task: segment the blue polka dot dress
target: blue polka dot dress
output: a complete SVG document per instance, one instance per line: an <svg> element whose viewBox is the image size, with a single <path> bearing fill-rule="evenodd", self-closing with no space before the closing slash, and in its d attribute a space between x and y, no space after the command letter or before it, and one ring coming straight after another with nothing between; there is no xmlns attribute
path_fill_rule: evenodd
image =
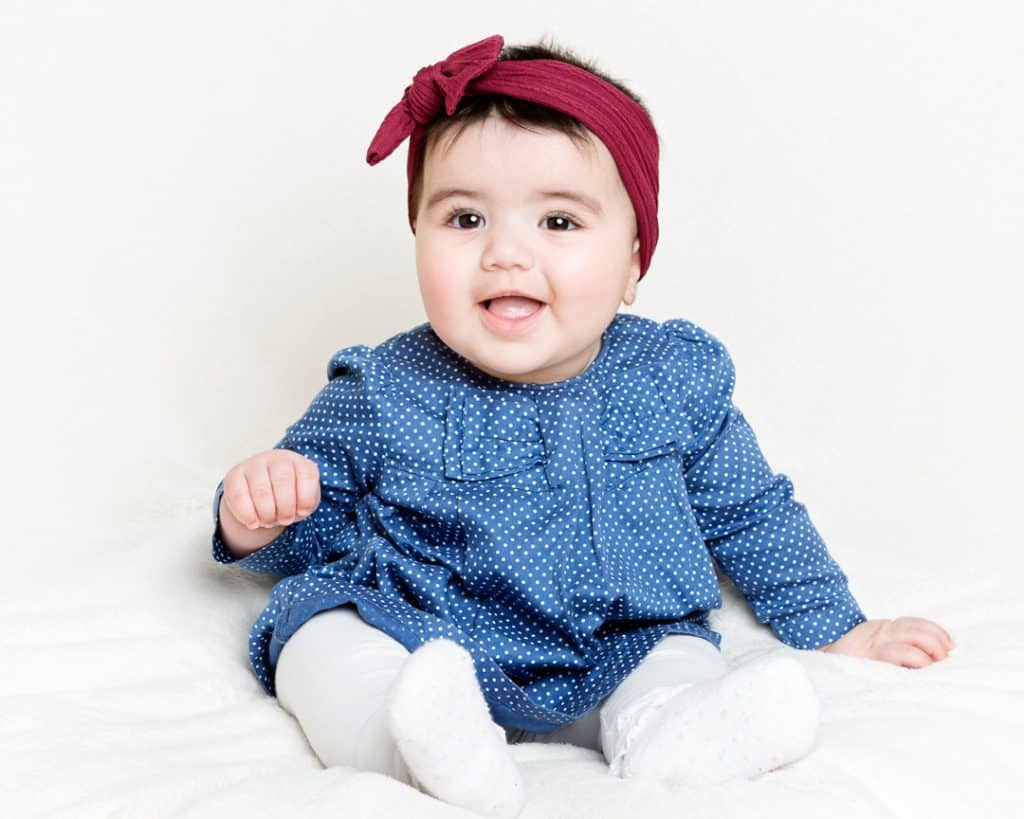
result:
<svg viewBox="0 0 1024 819"><path fill-rule="evenodd" d="M371 348L361 344L337 351L328 364L328 382L274 448L291 449L317 462L323 500L312 516L287 527L276 540L241 560L229 555L216 527L223 482L215 490L212 556L218 562L280 577L249 636L250 664L268 694L274 695L273 670L285 641L316 612L353 604L362 618L413 650L426 640L446 636L473 654L480 684L496 723L542 734L574 721L600 703L668 632L699 635L720 648L721 636L707 626L707 614L723 602L712 558L739 589L757 617L788 645L809 650L830 643L867 619L848 589L847 577L828 552L786 475L772 473L744 416L733 404L734 366L721 341L682 317L662 322L620 312L603 334L600 354L584 372L566 381L543 384L514 383L488 375L446 346L426 322Z"/></svg>

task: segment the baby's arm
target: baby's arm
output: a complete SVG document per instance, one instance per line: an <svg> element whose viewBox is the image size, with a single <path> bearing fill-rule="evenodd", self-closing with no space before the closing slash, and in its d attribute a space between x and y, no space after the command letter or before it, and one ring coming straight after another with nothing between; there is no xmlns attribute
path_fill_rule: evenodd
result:
<svg viewBox="0 0 1024 819"><path fill-rule="evenodd" d="M733 364L723 344L701 328L684 321L667 322L670 329L688 342L687 351L695 357L704 374L709 397L696 428L696 445L685 465L686 483L694 513L712 555L750 603L760 621L767 622L784 642L795 647L868 658L916 668L945 658L955 643L940 625L919 617L900 617L893 620L868 620L848 589L846 575L831 556L803 506L792 497L793 487L788 477L771 471L745 418L731 401L735 375Z"/></svg>
<svg viewBox="0 0 1024 819"><path fill-rule="evenodd" d="M802 503L793 498L793 484L786 475L774 473L764 457L749 423L732 401L735 373L732 359L723 344L708 332L686 320L665 322L680 358L667 357L664 382L666 403L689 426L692 436L682 467L691 510L710 554L747 600L759 622L767 623L785 644L799 649L814 649L830 644L868 619L849 590L847 576L828 551Z"/></svg>
<svg viewBox="0 0 1024 819"><path fill-rule="evenodd" d="M358 528L355 506L366 490L366 482L375 467L371 461L375 457L377 428L376 416L365 394L362 374L348 370L339 359L329 380L300 419L290 426L273 450L289 450L313 462L319 475L319 503L311 515L288 524L272 515L258 514L262 523L270 528L231 531L232 521L221 516L226 481L221 481L215 493L213 509L215 526L212 542L212 555L217 562L234 565L254 572L284 576L299 574L311 566L323 564L341 558L352 540L352 529ZM235 534L230 548L223 535Z"/></svg>
<svg viewBox="0 0 1024 819"><path fill-rule="evenodd" d="M793 497L794 485L788 476L774 473L764 458L752 428L732 401L733 363L723 344L710 336L702 339L698 352L710 399L694 412L694 445L683 466L687 492L695 520L712 556L737 587L761 622L767 622L782 642L795 648L814 649L834 642L868 619L849 590L846 574L828 551L804 506Z"/></svg>

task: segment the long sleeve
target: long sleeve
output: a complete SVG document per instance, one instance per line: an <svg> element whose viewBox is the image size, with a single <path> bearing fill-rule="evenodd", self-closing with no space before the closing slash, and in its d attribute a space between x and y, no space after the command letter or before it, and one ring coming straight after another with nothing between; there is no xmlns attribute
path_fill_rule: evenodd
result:
<svg viewBox="0 0 1024 819"><path fill-rule="evenodd" d="M684 462L685 482L693 512L709 552L751 606L759 622L767 623L785 644L802 649L813 649L831 643L867 618L849 590L847 576L830 554L803 505L793 497L793 484L785 474L774 474L760 449L754 433L741 411L733 405L734 365L724 345L707 331L683 319L664 322L669 334L686 347L687 371L692 380L688 417L696 442Z"/></svg>
<svg viewBox="0 0 1024 819"><path fill-rule="evenodd" d="M327 563L343 557L357 533L355 504L367 490L367 482L376 469L377 440L379 432L377 415L368 395L369 348L359 345L337 352L328 366L328 381L300 418L286 429L285 434L272 448L294 451L314 461L320 473L321 502L311 516L289 526L273 541L243 558L232 557L219 533L219 507L224 488L223 480L217 485L213 504L214 531L212 537L212 558L220 563L234 565L253 572L281 576L299 574L311 566Z"/></svg>

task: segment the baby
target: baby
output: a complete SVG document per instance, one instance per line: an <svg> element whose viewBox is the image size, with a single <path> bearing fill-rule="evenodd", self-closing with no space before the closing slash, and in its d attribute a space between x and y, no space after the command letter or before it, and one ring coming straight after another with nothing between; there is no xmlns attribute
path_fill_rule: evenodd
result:
<svg viewBox="0 0 1024 819"><path fill-rule="evenodd" d="M572 742L602 752L612 775L696 786L753 777L804 757L815 744L821 701L796 652L781 648L729 668L706 616L722 603L716 563L786 647L839 653L917 668L946 657L954 643L943 627L919 617L868 621L785 476L771 471L745 418L732 402L735 368L721 341L683 317L660 323L616 310L632 303L657 242L658 138L647 109L631 91L569 53L545 45L509 47L495 34L420 70L378 130L366 158L375 165L409 136L408 204L420 291L429 321L377 345L342 348L328 362L328 382L276 446L235 465L216 489L212 546L215 560L280 577L250 634L250 663L266 691L296 718L322 763L385 773L441 800L487 815L517 816L525 800L510 741Z"/></svg>

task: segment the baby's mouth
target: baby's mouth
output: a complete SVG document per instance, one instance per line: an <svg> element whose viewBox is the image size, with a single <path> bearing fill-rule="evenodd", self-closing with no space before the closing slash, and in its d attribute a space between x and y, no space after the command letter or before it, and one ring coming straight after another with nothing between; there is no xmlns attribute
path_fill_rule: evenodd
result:
<svg viewBox="0 0 1024 819"><path fill-rule="evenodd" d="M543 306L544 303L530 298L514 296L506 296L493 299L489 299L482 302L483 307L493 314L508 319L522 318L531 315Z"/></svg>

